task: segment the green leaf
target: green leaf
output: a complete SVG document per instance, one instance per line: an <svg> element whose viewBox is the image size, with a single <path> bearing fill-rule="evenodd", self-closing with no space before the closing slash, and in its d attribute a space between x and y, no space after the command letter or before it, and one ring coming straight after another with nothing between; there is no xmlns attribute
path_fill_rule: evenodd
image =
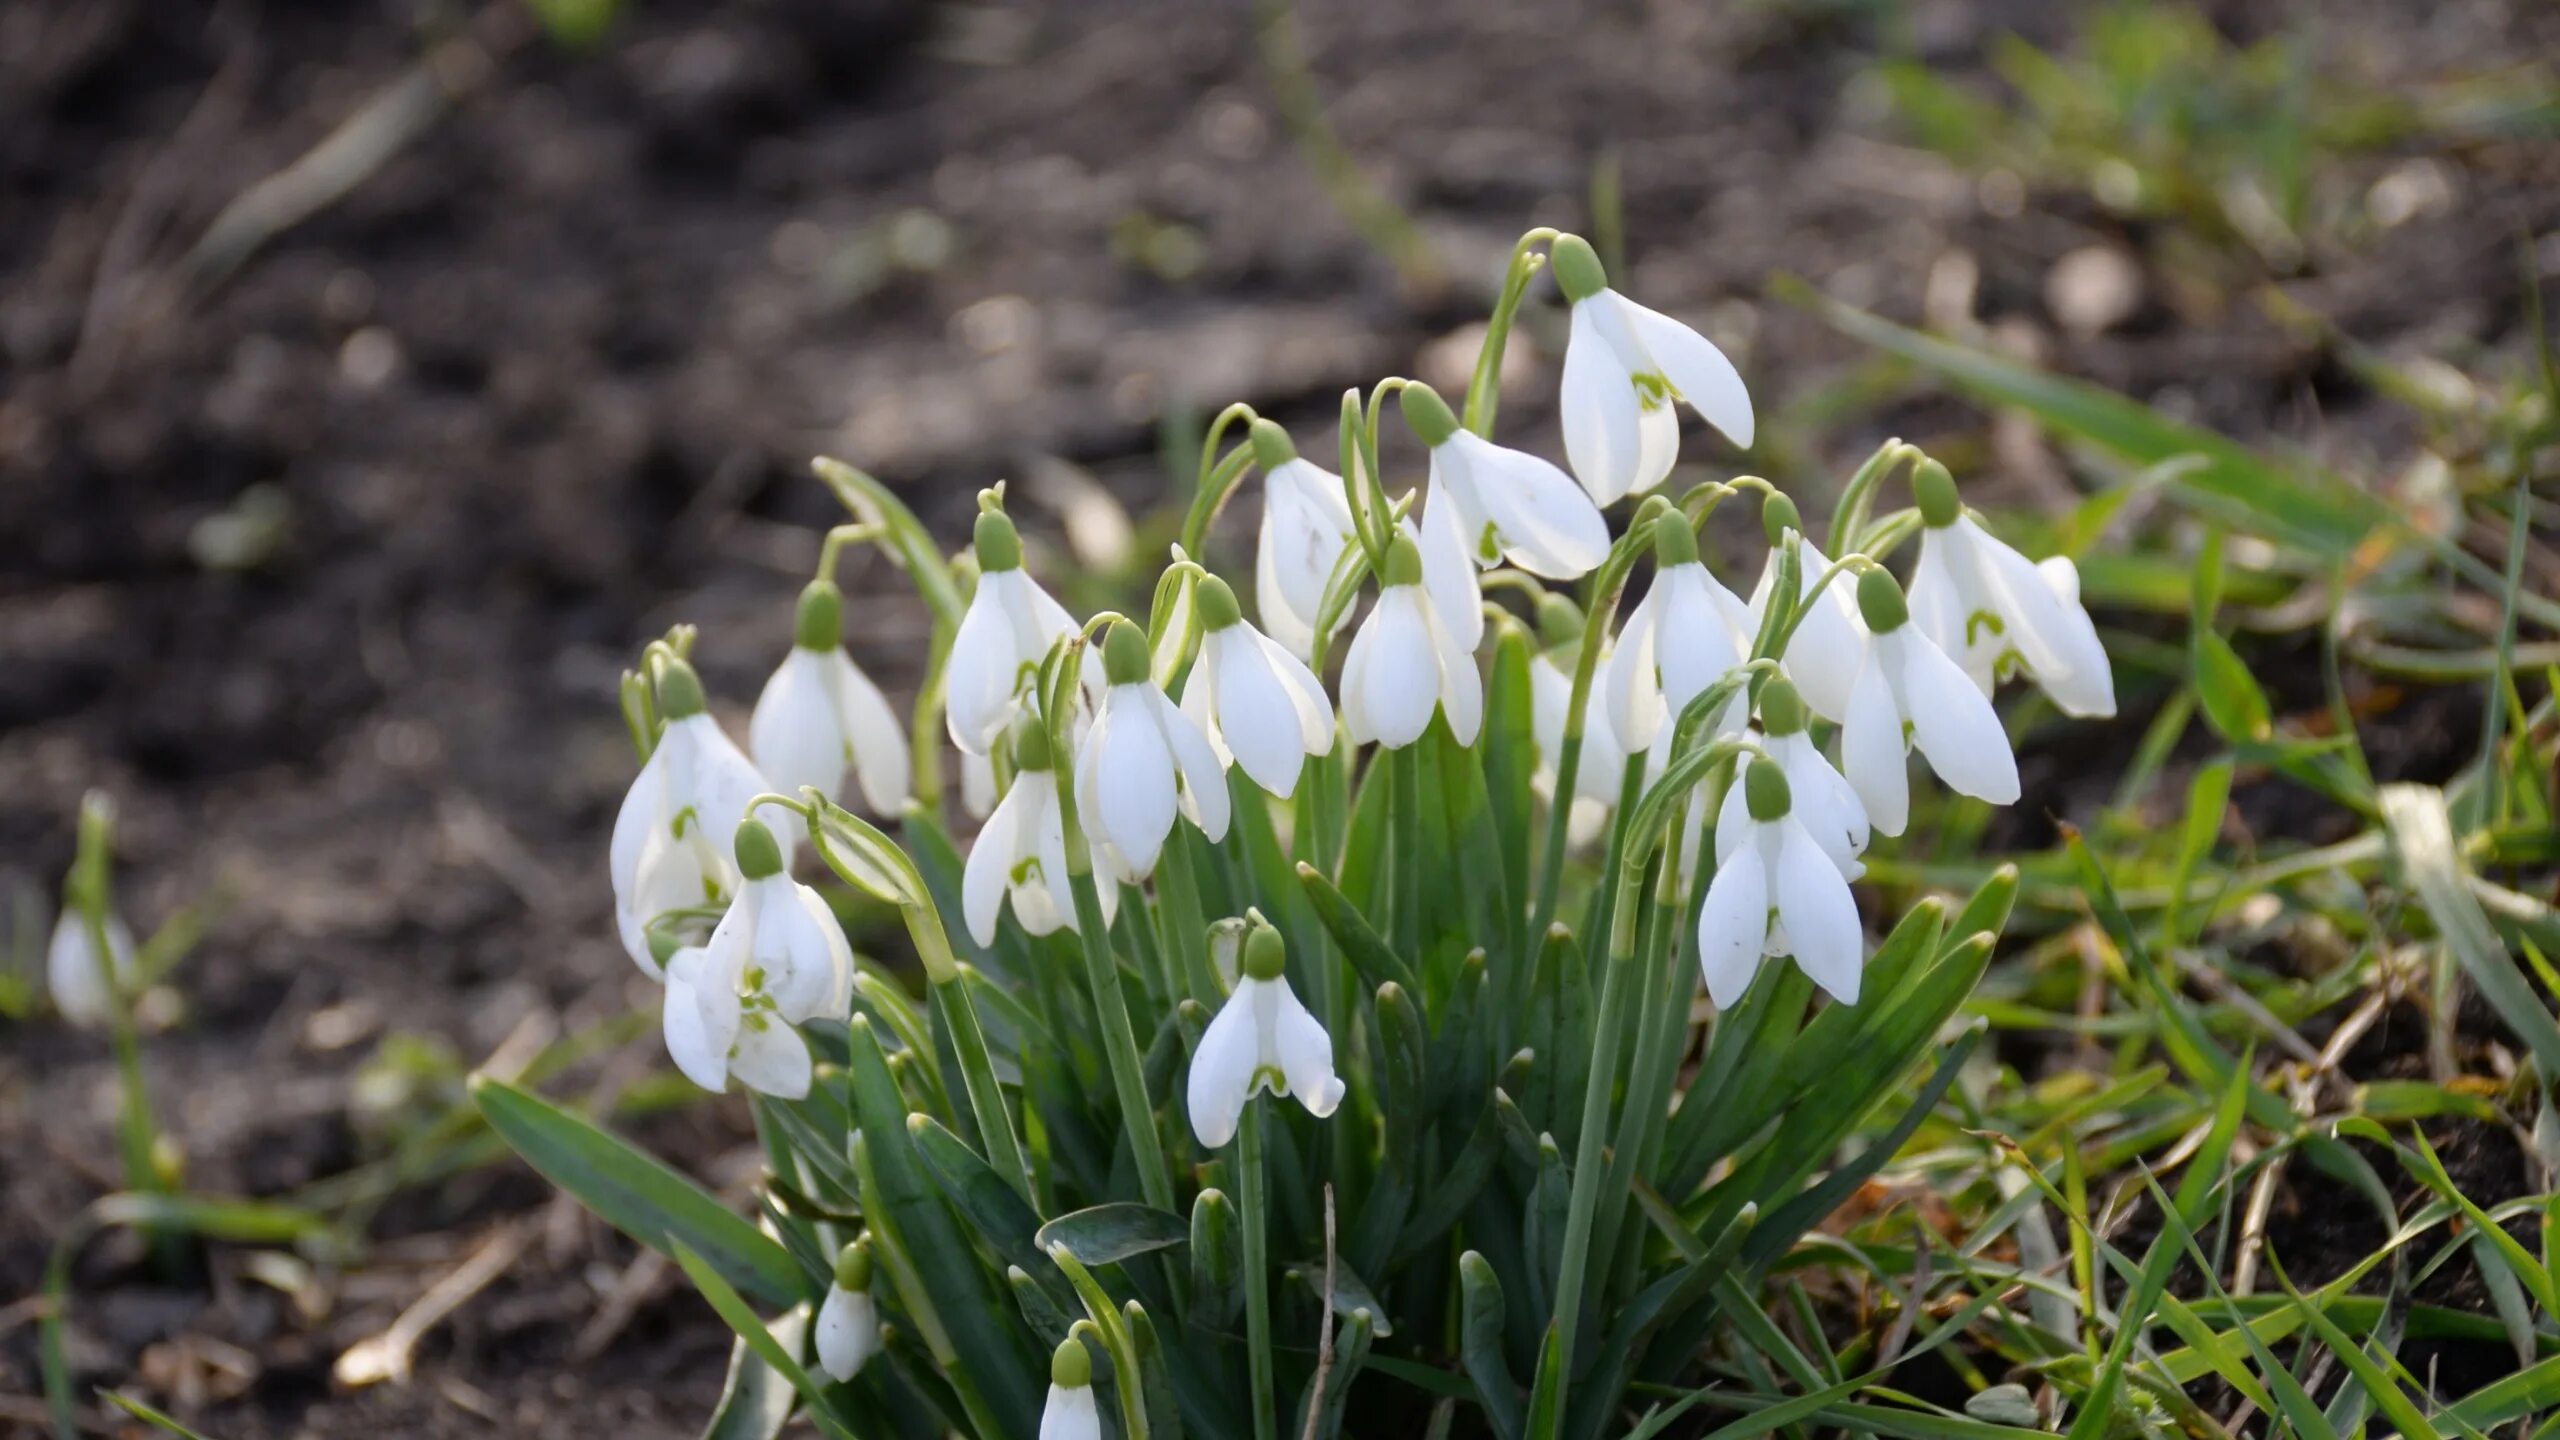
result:
<svg viewBox="0 0 2560 1440"><path fill-rule="evenodd" d="M772 1372L781 1377L806 1401L811 1416L821 1430L836 1440L857 1440L850 1428L837 1416L822 1387L776 1337L715 1266L679 1242L671 1250L674 1260L732 1330Z"/></svg>
<svg viewBox="0 0 2560 1440"><path fill-rule="evenodd" d="M2268 700L2249 669L2222 635L2210 629L2199 628L2192 637L2193 684L2207 721L2223 739L2236 744L2266 741L2272 733L2272 716Z"/></svg>
<svg viewBox="0 0 2560 1440"><path fill-rule="evenodd" d="M2438 930L2455 962L2508 1028L2526 1044L2546 1085L2560 1083L2560 1026L2503 945L2466 880L2442 790L2414 783L2382 786L2379 800L2390 842L2405 877Z"/></svg>
<svg viewBox="0 0 2560 1440"><path fill-rule="evenodd" d="M692 1253L733 1287L769 1305L786 1306L816 1297L819 1287L780 1245L683 1176L633 1146L507 1082L479 1074L470 1081L473 1102L492 1127L533 1168L632 1239L671 1257L681 1248Z"/></svg>
<svg viewBox="0 0 2560 1440"><path fill-rule="evenodd" d="M932 1117L911 1113L906 1122L924 1168L975 1231L1004 1261L1041 1280L1055 1277L1044 1247L1034 1242L1040 1223L1037 1215L985 1159Z"/></svg>
<svg viewBox="0 0 2560 1440"><path fill-rule="evenodd" d="M101 1389L98 1393L100 1397L117 1408L182 1440L210 1440L210 1438L147 1404L115 1390Z"/></svg>
<svg viewBox="0 0 2560 1440"><path fill-rule="evenodd" d="M1523 1403L1518 1383L1512 1376L1502 1346L1507 1316L1501 1284L1490 1262L1471 1249L1460 1256L1461 1308L1461 1359L1488 1419L1500 1440L1518 1440L1523 1424Z"/></svg>
<svg viewBox="0 0 2560 1440"><path fill-rule="evenodd" d="M1076 1211L1045 1223L1038 1231L1034 1241L1044 1253L1062 1245L1087 1267L1111 1264L1188 1242L1190 1226L1181 1216L1134 1202L1112 1202Z"/></svg>
<svg viewBox="0 0 2560 1440"><path fill-rule="evenodd" d="M700 1440L772 1440L790 1420L797 1399L790 1382L762 1359L755 1346L742 1337L735 1342L718 1404ZM807 1328L804 1312L794 1311L777 1318L768 1328L774 1342L793 1355L802 1353Z"/></svg>
<svg viewBox="0 0 2560 1440"><path fill-rule="evenodd" d="M1393 981L1410 993L1421 994L1422 987L1404 956L1398 955L1345 894L1311 865L1297 865L1297 875L1315 911L1370 988Z"/></svg>

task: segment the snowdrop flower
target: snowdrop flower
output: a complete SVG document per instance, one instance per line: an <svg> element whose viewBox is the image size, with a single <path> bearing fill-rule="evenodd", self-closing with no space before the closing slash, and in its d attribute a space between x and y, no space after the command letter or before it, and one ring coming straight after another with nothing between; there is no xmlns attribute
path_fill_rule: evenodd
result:
<svg viewBox="0 0 2560 1440"><path fill-rule="evenodd" d="M1789 785L1777 762L1762 758L1751 761L1733 790L1745 796L1740 823L1719 822L1716 835L1718 866L1700 908L1697 937L1702 968L1711 999L1721 1008L1730 1008L1744 996L1764 956L1792 955L1809 977L1841 1004L1855 1004L1859 995L1864 937L1855 901L1844 875L1793 811Z"/></svg>
<svg viewBox="0 0 2560 1440"><path fill-rule="evenodd" d="M1550 248L1550 260L1560 288L1572 307L1559 401L1567 458L1583 487L1601 506L1657 485L1666 477L1678 453L1678 424L1673 401L1683 401L1741 448L1751 446L1755 425L1750 399L1738 372L1720 350L1689 327L1608 289L1604 270L1589 244L1578 236L1563 235Z"/></svg>
<svg viewBox="0 0 2560 1440"><path fill-rule="evenodd" d="M1821 718L1836 723L1845 719L1848 697L1866 648L1866 628L1856 608L1854 578L1844 573L1825 585L1799 619L1780 659L1783 673L1796 684L1805 703ZM1786 496L1771 494L1762 506L1763 523L1772 551L1746 606L1754 636L1766 612L1779 567L1781 546L1794 545L1798 568L1798 606L1804 605L1803 593L1821 580L1833 562L1804 534L1799 510Z"/></svg>
<svg viewBox="0 0 2560 1440"><path fill-rule="evenodd" d="M732 1075L749 1089L795 1100L807 1094L813 1069L809 1051L794 1026L815 1017L840 1018L849 1011L853 972L850 947L820 897L785 874L781 846L768 826L750 817L737 826L734 855L744 886L703 946L679 949L667 963L663 1026L670 1055L683 1073L707 1090L723 1091Z"/></svg>
<svg viewBox="0 0 2560 1440"><path fill-rule="evenodd" d="M752 713L749 730L751 758L774 788L790 794L812 786L832 798L839 796L848 766L853 769L870 810L885 817L899 814L911 782L909 747L902 725L878 687L856 666L841 644L841 596L834 584L820 579L805 587L799 599L794 647L767 682Z"/></svg>
<svg viewBox="0 0 2560 1440"><path fill-rule="evenodd" d="M961 797L964 811L975 819L983 820L989 817L999 800L998 787L992 757L962 751L959 755L961 778Z"/></svg>
<svg viewBox="0 0 2560 1440"><path fill-rule="evenodd" d="M2022 674L2047 693L2066 714L2100 719L2116 714L2110 663L2080 598L2078 569L2066 555L2031 563L1964 513L1951 477L1939 462L1924 459L1915 468L1912 485L1925 528L1908 598L1911 621L1942 650L1956 659L1983 694L1990 694L2002 672Z"/></svg>
<svg viewBox="0 0 2560 1440"><path fill-rule="evenodd" d="M1012 743L1015 779L973 842L963 873L962 908L970 932L980 947L994 944L999 916L1009 898L1016 923L1029 935L1047 935L1072 922L1073 908L1056 771L1047 730L1030 716L1015 727ZM1117 903L1117 885L1097 886L1104 919L1110 921Z"/></svg>
<svg viewBox="0 0 2560 1440"><path fill-rule="evenodd" d="M1398 396L1408 425L1430 449L1430 487L1419 521L1425 580L1444 622L1462 645L1471 650L1481 638L1483 621L1477 571L1505 561L1539 576L1563 580L1577 579L1603 562L1611 540L1598 506L1561 470L1540 458L1499 446L1462 428L1444 401L1427 385L1412 381Z"/></svg>
<svg viewBox="0 0 2560 1440"><path fill-rule="evenodd" d="M1220 758L1192 719L1168 700L1152 678L1146 635L1128 621L1114 621L1105 634L1103 667L1108 686L1098 715L1078 757L1074 785L1078 812L1085 831L1117 877L1133 885L1150 874L1179 811L1214 843L1225 838L1231 807Z"/></svg>
<svg viewBox="0 0 2560 1440"><path fill-rule="evenodd" d="M1683 516L1673 511L1654 523L1656 574L1646 594L1628 616L1603 681L1610 723L1623 755L1642 752L1668 736L1666 724L1702 691L1746 660L1752 633L1746 607L1699 560L1695 534ZM1713 736L1738 735L1749 716L1749 697L1739 689L1713 727Z"/></svg>
<svg viewBox="0 0 2560 1440"><path fill-rule="evenodd" d="M1187 1097L1190 1122L1199 1142L1214 1150L1233 1139L1247 1104L1259 1090L1297 1098L1317 1119L1331 1115L1345 1092L1345 1084L1334 1072L1331 1040L1320 1024L1294 994L1285 977L1285 950L1278 931L1258 923L1244 942L1240 979L1203 1034L1191 1062Z"/></svg>
<svg viewBox="0 0 2560 1440"><path fill-rule="evenodd" d="M1095 1395L1091 1387L1091 1360L1081 1340L1071 1333L1053 1352L1051 1380L1038 1431L1038 1440L1101 1440L1103 1433Z"/></svg>
<svg viewBox="0 0 2560 1440"><path fill-rule="evenodd" d="M120 918L112 914L105 915L102 927L109 957L102 964L87 921L76 906L66 904L52 933L47 950L47 982L56 1010L65 1021L78 1028L93 1029L110 1024L116 1012L116 991L129 991L135 979L134 939ZM114 974L111 989L108 965Z"/></svg>
<svg viewBox="0 0 2560 1440"><path fill-rule="evenodd" d="M1807 708L1794 685L1783 677L1770 679L1762 688L1759 703L1762 731L1761 749L1788 783L1794 820L1801 825L1848 882L1864 875L1860 857L1870 841L1870 828L1864 807L1854 790L1814 744L1807 730ZM1747 820L1745 786L1729 786L1717 821L1718 835L1738 830Z"/></svg>
<svg viewBox="0 0 2560 1440"><path fill-rule="evenodd" d="M761 773L707 712L699 680L687 663L670 658L658 684L658 705L665 723L660 738L632 784L617 815L608 851L618 928L627 953L653 979L660 973L650 950L646 928L660 913L704 904L736 889L737 874L724 841L756 796L770 789Z"/></svg>
<svg viewBox="0 0 2560 1440"><path fill-rule="evenodd" d="M1222 763L1240 764L1249 778L1266 791L1284 799L1292 794L1306 757L1328 753L1333 744L1334 716L1320 682L1304 662L1242 619L1233 591L1223 580L1211 575L1200 582L1195 598L1204 632L1196 660L1185 683L1182 708L1203 733Z"/></svg>
<svg viewBox="0 0 2560 1440"><path fill-rule="evenodd" d="M1298 456L1284 428L1258 417L1249 427L1253 452L1264 475L1264 511L1257 539L1256 564L1257 611L1264 631L1301 659L1311 659L1325 588L1354 538L1353 520L1341 478Z"/></svg>
<svg viewBox="0 0 2560 1440"><path fill-rule="evenodd" d="M870 1292L873 1264L867 1240L856 1240L841 1249L831 1286L815 1318L815 1347L821 1367L837 1383L849 1382L883 1346L876 1303Z"/></svg>
<svg viewBox="0 0 2560 1440"><path fill-rule="evenodd" d="M1023 569L1020 537L1006 515L986 510L977 517L974 543L981 574L952 643L945 671L947 729L955 745L966 753L984 755L1002 740L1017 708L1016 697L1057 639L1075 628L1071 616Z"/></svg>
<svg viewBox="0 0 2560 1440"><path fill-rule="evenodd" d="M1553 804L1573 685L1573 673L1585 627L1584 617L1572 601L1559 594L1543 596L1538 607L1540 651L1530 662L1532 732L1540 767L1532 779L1533 787ZM1584 845L1596 836L1617 799L1627 757L1608 722L1586 696L1586 716L1568 820L1568 841ZM1609 654L1604 647L1602 662L1605 666Z"/></svg>
<svg viewBox="0 0 2560 1440"><path fill-rule="evenodd" d="M1424 561L1412 537L1398 534L1389 548L1381 594L1346 653L1341 685L1343 723L1353 744L1376 742L1393 750L1413 744L1428 728L1435 709L1443 714L1459 744L1472 746L1482 721L1483 688L1469 645L1460 641L1424 581Z"/></svg>
<svg viewBox="0 0 2560 1440"><path fill-rule="evenodd" d="M1908 783L1905 756L1914 743L1934 771L1952 790L1997 804L2012 804L2020 795L2020 783L2009 741L1987 697L1911 618L1900 590L1883 570L1871 570L1859 577L1858 602L1872 636L1853 688L1842 732L1843 770L1875 829L1892 836L1902 833L1908 818Z"/></svg>

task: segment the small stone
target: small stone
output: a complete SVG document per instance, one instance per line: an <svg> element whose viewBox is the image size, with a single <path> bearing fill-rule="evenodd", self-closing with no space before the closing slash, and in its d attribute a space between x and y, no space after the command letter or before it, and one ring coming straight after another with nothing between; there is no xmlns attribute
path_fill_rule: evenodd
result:
<svg viewBox="0 0 2560 1440"><path fill-rule="evenodd" d="M2100 244L2073 250L2056 262L2046 276L2045 297L2048 309L2063 328L2081 339L2100 334L2120 324L2137 312L2143 302L2144 284L2141 270L2132 257L2117 247Z"/></svg>

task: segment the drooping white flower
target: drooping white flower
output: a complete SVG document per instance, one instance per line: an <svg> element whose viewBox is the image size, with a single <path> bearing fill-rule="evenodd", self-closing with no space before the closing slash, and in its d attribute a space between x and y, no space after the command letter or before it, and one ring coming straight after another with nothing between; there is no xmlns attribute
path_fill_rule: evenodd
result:
<svg viewBox="0 0 2560 1440"><path fill-rule="evenodd" d="M2045 691L2066 714L2094 718L2112 717L2116 709L2110 662L2080 598L2078 569L2066 555L2033 563L1964 514L1951 477L1939 462L1925 459L1916 466L1912 483L1923 519L1921 546L1909 594L1910 620L1952 658L1987 696L2004 673L2021 674Z"/></svg>
<svg viewBox="0 0 2560 1440"><path fill-rule="evenodd" d="M728 841L754 797L770 788L759 770L706 712L699 680L683 660L670 660L659 681L658 700L665 727L618 810L608 850L619 935L635 964L654 979L660 972L651 954L646 930L651 921L668 911L704 905L734 892L738 880Z"/></svg>
<svg viewBox="0 0 2560 1440"><path fill-rule="evenodd" d="M2014 803L2021 790L2011 745L1989 700L1956 663L1910 620L1901 592L1882 570L1871 570L1860 577L1857 599L1871 634L1867 654L1854 685L1842 731L1842 772L1861 800L1876 831L1899 836L1907 823L1909 803L1906 754L1915 745L1934 771L1952 790L1996 804Z"/></svg>
<svg viewBox="0 0 2560 1440"><path fill-rule="evenodd" d="M1291 796L1306 758L1327 753L1334 742L1334 715L1319 680L1302 660L1243 620L1230 587L1212 575L1199 583L1196 601L1203 632L1198 655L1185 683L1182 706L1223 762L1237 763L1260 788L1283 799Z"/></svg>
<svg viewBox="0 0 2560 1440"><path fill-rule="evenodd" d="M877 1306L871 1293L872 1263L867 1240L857 1240L840 1251L832 1283L814 1319L814 1344L821 1367L837 1383L852 1380L883 1345Z"/></svg>
<svg viewBox="0 0 2560 1440"><path fill-rule="evenodd" d="M107 949L106 965L101 963L88 923L75 907L66 904L53 930L47 949L47 984L56 1009L65 1021L79 1028L95 1029L109 1024L115 1013L115 996L118 991L130 991L135 979L134 941L123 921L112 913L105 915L102 926Z"/></svg>
<svg viewBox="0 0 2560 1440"><path fill-rule="evenodd" d="M1249 428L1254 454L1264 473L1264 510L1257 538L1256 569L1257 611L1263 630L1302 660L1311 659L1325 588L1354 538L1353 520L1341 478L1298 456L1285 431L1275 423L1257 418Z"/></svg>
<svg viewBox="0 0 2560 1440"><path fill-rule="evenodd" d="M1716 835L1718 867L1700 907L1697 937L1701 966L1712 1001L1725 1008L1741 1001L1765 956L1792 955L1810 978L1842 1004L1857 1002L1863 963L1863 930L1853 895L1841 871L1792 811L1790 789L1776 762L1756 758L1732 788L1746 797L1739 820L1719 819Z"/></svg>
<svg viewBox="0 0 2560 1440"><path fill-rule="evenodd" d="M1853 576L1843 573L1821 589L1798 621L1780 658L1782 671L1797 686L1805 703L1822 718L1836 724L1845 718L1848 697L1866 646L1866 628L1857 610ZM1763 522L1772 550L1746 606L1754 635L1767 609L1780 565L1781 547L1795 547L1798 572L1796 604L1828 571L1832 561L1803 533L1798 509L1785 496L1771 494L1763 508Z"/></svg>
<svg viewBox="0 0 2560 1440"><path fill-rule="evenodd" d="M743 885L704 945L679 949L667 964L663 1025L670 1054L684 1074L708 1090L723 1090L732 1075L749 1088L789 1099L808 1093L812 1059L795 1026L812 1018L840 1018L849 1012L854 966L848 942L821 897L785 872L780 843L764 823L749 817L736 826L735 860Z"/></svg>
<svg viewBox="0 0 2560 1440"><path fill-rule="evenodd" d="M1752 634L1744 605L1699 560L1695 535L1683 517L1673 512L1654 524L1656 569L1652 584L1624 623L1604 677L1609 722L1623 754L1635 754L1669 738L1669 723L1700 693L1746 660ZM1706 738L1738 735L1749 717L1749 697L1739 688Z"/></svg>
<svg viewBox="0 0 2560 1440"><path fill-rule="evenodd" d="M994 943L999 916L1009 899L1016 922L1030 935L1047 935L1073 922L1073 897L1068 873L1057 777L1047 731L1035 722L1026 721L1016 726L1013 742L1014 780L973 842L963 869L962 912L973 937L981 947ZM1104 919L1109 922L1117 905L1117 885L1097 886Z"/></svg>
<svg viewBox="0 0 2560 1440"><path fill-rule="evenodd" d="M1691 328L1611 290L1595 253L1581 237L1565 235L1551 246L1551 264L1572 311L1558 403L1566 451L1576 479L1601 506L1660 484L1678 455L1678 424L1673 401L1684 401L1737 445L1748 449L1755 435L1752 405L1740 375L1720 350Z"/></svg>
<svg viewBox="0 0 2560 1440"><path fill-rule="evenodd" d="M1168 699L1152 678L1146 635L1126 620L1112 623L1102 646L1108 687L1096 719L1078 754L1074 783L1078 815L1094 849L1118 878L1135 885L1151 873L1179 812L1213 842L1224 839L1231 814L1221 760L1197 725Z"/></svg>
<svg viewBox="0 0 2560 1440"><path fill-rule="evenodd" d="M1055 641L1075 628L1072 618L1023 568L1019 535L1004 514L986 510L976 519L975 546L981 574L948 653L945 675L946 723L952 741L965 753L985 755L1001 742L1019 709L1017 702Z"/></svg>
<svg viewBox="0 0 2560 1440"><path fill-rule="evenodd" d="M1072 1334L1053 1351L1051 1377L1038 1432L1038 1440L1101 1440L1103 1432L1096 1399L1091 1383L1091 1360L1081 1340Z"/></svg>
<svg viewBox="0 0 2560 1440"><path fill-rule="evenodd" d="M1461 427L1444 401L1428 385L1409 383L1399 396L1407 424L1430 449L1430 487L1419 520L1425 582L1455 638L1470 650L1481 639L1482 621L1477 571L1504 562L1548 579L1575 580L1599 565L1607 554L1611 538L1598 506L1561 469L1535 456L1501 447Z"/></svg>
<svg viewBox="0 0 2560 1440"><path fill-rule="evenodd" d="M1285 950L1277 930L1257 924L1244 942L1240 976L1232 993L1204 1032L1192 1059L1187 1091L1188 1112L1194 1133L1204 1146L1214 1149L1232 1140L1247 1104L1259 1090L1295 1097L1318 1119L1331 1115L1345 1092L1344 1082L1334 1073L1331 1040L1321 1025L1294 994L1285 977Z"/></svg>
<svg viewBox="0 0 2560 1440"><path fill-rule="evenodd" d="M1870 823L1857 793L1814 744L1807 730L1807 708L1794 685L1781 676L1765 683L1758 701L1762 728L1761 749L1788 783L1793 819L1804 828L1847 881L1855 881L1865 873L1860 857L1870 842ZM1735 785L1728 787L1717 822L1719 835L1747 821L1745 786Z"/></svg>
<svg viewBox="0 0 2560 1440"><path fill-rule="evenodd" d="M999 803L998 787L992 757L963 751L959 753L962 804L965 812L976 819L985 820Z"/></svg>
<svg viewBox="0 0 2560 1440"><path fill-rule="evenodd" d="M1483 689L1470 646L1458 640L1423 578L1423 559L1411 536L1398 534L1390 547L1380 596L1346 653L1340 686L1344 729L1354 744L1376 742L1392 750L1409 746L1424 734L1436 709L1444 715L1453 736L1463 745L1472 745L1482 722Z"/></svg>
<svg viewBox="0 0 2560 1440"><path fill-rule="evenodd" d="M840 639L841 598L834 584L821 580L806 586L800 598L794 646L761 691L750 721L750 753L756 766L778 791L795 794L807 786L840 800L848 767L854 772L869 808L879 816L899 815L911 783L909 746L902 724L880 690L846 653Z"/></svg>
<svg viewBox="0 0 2560 1440"><path fill-rule="evenodd" d="M1579 609L1564 596L1551 593L1541 599L1538 611L1540 650L1530 663L1532 735L1539 761L1532 788L1553 804L1571 699L1573 676L1585 623ZM1567 823L1569 843L1581 845L1595 838L1616 802L1627 758L1598 702L1598 687L1586 699L1586 713ZM1604 646L1601 657L1604 675L1610 652Z"/></svg>

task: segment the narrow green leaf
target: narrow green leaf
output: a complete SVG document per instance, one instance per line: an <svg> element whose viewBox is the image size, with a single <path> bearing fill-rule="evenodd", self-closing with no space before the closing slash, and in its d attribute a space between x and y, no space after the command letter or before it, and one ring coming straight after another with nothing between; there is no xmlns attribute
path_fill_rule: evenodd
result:
<svg viewBox="0 0 2560 1440"><path fill-rule="evenodd" d="M673 1246L672 1257L724 1321L770 1370L784 1379L806 1402L810 1415L821 1430L836 1440L859 1440L835 1412L822 1387L776 1337L714 1265L680 1242Z"/></svg>
<svg viewBox="0 0 2560 1440"><path fill-rule="evenodd" d="M2380 804L2390 842L2402 870L2456 962L2507 1027L2530 1049L2546 1085L2560 1083L2560 1025L2503 945L2466 880L2442 791L2422 784L2393 784L2381 787Z"/></svg>
<svg viewBox="0 0 2560 1440"><path fill-rule="evenodd" d="M761 1358L755 1347L742 1337L735 1342L719 1400L700 1440L772 1440L790 1420L797 1399L789 1381ZM795 1310L776 1319L768 1328L775 1343L794 1356L803 1352L806 1329L805 1312Z"/></svg>
<svg viewBox="0 0 2560 1440"><path fill-rule="evenodd" d="M817 1287L783 1247L680 1174L631 1145L505 1081L481 1074L471 1081L472 1100L494 1130L537 1171L632 1239L672 1257L679 1248L692 1252L731 1285L767 1305L786 1306L815 1297Z"/></svg>
<svg viewBox="0 0 2560 1440"><path fill-rule="evenodd" d="M211 1440L211 1438L185 1425L174 1418L140 1401L115 1390L102 1389L97 1392L105 1401L128 1414L182 1440Z"/></svg>
<svg viewBox="0 0 2560 1440"><path fill-rule="evenodd" d="M1113 1202L1084 1209L1053 1219L1040 1227L1034 1242L1045 1253L1061 1245L1088 1267L1111 1264L1188 1242L1190 1226L1181 1216L1134 1202Z"/></svg>

